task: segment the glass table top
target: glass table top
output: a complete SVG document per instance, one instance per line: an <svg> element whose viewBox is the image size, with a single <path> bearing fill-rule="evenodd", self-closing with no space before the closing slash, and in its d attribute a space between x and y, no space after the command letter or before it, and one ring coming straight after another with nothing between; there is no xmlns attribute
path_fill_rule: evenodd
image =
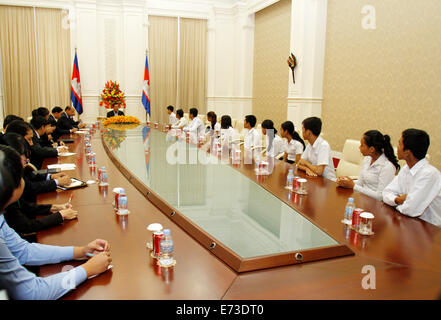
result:
<svg viewBox="0 0 441 320"><path fill-rule="evenodd" d="M141 125L136 128L124 131L112 129L104 132L104 141L114 155L128 170L169 204L206 232L244 259L262 256L337 245L336 241L296 211L254 181L244 175L230 165L221 163L218 158L210 155L193 145L186 143L185 139L177 139L170 130L169 134Z"/></svg>

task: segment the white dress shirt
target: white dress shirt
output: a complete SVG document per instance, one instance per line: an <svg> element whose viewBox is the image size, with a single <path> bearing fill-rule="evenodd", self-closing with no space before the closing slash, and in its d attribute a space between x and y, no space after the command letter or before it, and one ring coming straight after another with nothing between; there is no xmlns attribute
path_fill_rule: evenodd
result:
<svg viewBox="0 0 441 320"><path fill-rule="evenodd" d="M362 164L362 168L358 177L358 180L355 181L354 190L358 191L365 194L378 200L382 200L382 192L387 185L392 181L395 176L396 169L394 165L388 159L383 153L375 162L371 164L372 159L370 156L366 156Z"/></svg>
<svg viewBox="0 0 441 320"><path fill-rule="evenodd" d="M173 125L178 121L174 112L172 112L169 116L169 124Z"/></svg>
<svg viewBox="0 0 441 320"><path fill-rule="evenodd" d="M301 158L306 160L315 166L325 165L325 167L322 176L330 180L335 181L336 177L333 163L331 153L331 149L329 143L323 139L319 136L311 147L310 143L306 146L305 150L302 155Z"/></svg>
<svg viewBox="0 0 441 320"><path fill-rule="evenodd" d="M189 125L183 128L184 131L188 131L192 134L197 134L197 136L199 136L203 135L205 131L205 127L202 121L199 117L194 117L191 121Z"/></svg>
<svg viewBox="0 0 441 320"><path fill-rule="evenodd" d="M269 136L267 133L266 137L267 153L267 155L271 155L275 157L284 152L285 148L286 140L282 139L278 134L274 135L273 143L270 149L269 146Z"/></svg>
<svg viewBox="0 0 441 320"><path fill-rule="evenodd" d="M244 148L246 149L250 149L257 146L261 146L262 145L261 141L261 137L257 130L255 128L251 128L246 134L244 138Z"/></svg>
<svg viewBox="0 0 441 320"><path fill-rule="evenodd" d="M292 138L288 144L288 141L285 141L284 145L284 149L283 151L287 153L287 160L295 162L297 153L298 154L302 154L303 152L303 147L302 143Z"/></svg>
<svg viewBox="0 0 441 320"><path fill-rule="evenodd" d="M407 164L401 169L399 173L383 191L383 201L392 206L396 206L396 210L405 215L412 217L418 217L428 222L437 226L441 226L441 175L440 171L428 163L427 159L422 159L415 164L410 170ZM395 198L403 194L407 194L406 200L402 204L397 206L395 202Z"/></svg>
<svg viewBox="0 0 441 320"><path fill-rule="evenodd" d="M220 133L222 144L226 142L230 143L231 142L236 139L238 134L236 130L230 126L228 129L220 129Z"/></svg>
<svg viewBox="0 0 441 320"><path fill-rule="evenodd" d="M181 117L176 123L171 126L173 127L171 128L176 129L187 126L188 124L188 122L186 118L185 117Z"/></svg>

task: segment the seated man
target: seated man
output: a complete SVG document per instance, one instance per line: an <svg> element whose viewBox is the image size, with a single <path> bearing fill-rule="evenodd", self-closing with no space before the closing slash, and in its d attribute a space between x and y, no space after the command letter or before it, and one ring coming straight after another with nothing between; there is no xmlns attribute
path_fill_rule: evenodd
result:
<svg viewBox="0 0 441 320"><path fill-rule="evenodd" d="M259 133L255 128L255 127L257 120L255 116L253 115L246 115L244 121L244 128L248 129L248 131L245 136L244 139L244 148L246 149L250 149L254 147L257 147L262 145L261 141L261 137Z"/></svg>
<svg viewBox="0 0 441 320"><path fill-rule="evenodd" d="M172 126L176 124L178 120L174 112L172 111L174 111L174 107L170 105L167 108L167 112L169 115L169 125L173 125Z"/></svg>
<svg viewBox="0 0 441 320"><path fill-rule="evenodd" d="M3 133L6 133L7 128L10 123L16 120L19 120L24 121L24 119L20 117L13 115L9 115L5 117L3 124Z"/></svg>
<svg viewBox="0 0 441 320"><path fill-rule="evenodd" d="M68 134L76 132L79 128L83 128L85 127L85 123L80 123L80 121L75 121L74 122L73 117L75 114L75 110L72 106L67 106L64 112L62 112L57 122L57 127L54 132L54 137L56 135L57 139L62 135L64 134ZM54 138L55 141L55 137Z"/></svg>
<svg viewBox="0 0 441 320"><path fill-rule="evenodd" d="M59 119L63 111L61 107L57 106L53 107L51 113L49 116L48 120L51 124L51 125L56 127L58 119Z"/></svg>
<svg viewBox="0 0 441 320"><path fill-rule="evenodd" d="M187 119L184 117L184 113L182 109L178 109L176 113L177 121L171 128L176 129L181 129L186 126L188 125Z"/></svg>
<svg viewBox="0 0 441 320"><path fill-rule="evenodd" d="M190 132L191 136L195 135L198 137L204 135L205 129L205 127L201 119L196 115L198 115L198 111L196 108L192 108L189 110L190 124L182 129L185 131Z"/></svg>
<svg viewBox="0 0 441 320"><path fill-rule="evenodd" d="M398 159L405 160L407 164L400 170L398 174L386 188L382 192L384 202L394 207L402 214L412 217L417 217L437 226L441 226L441 176L440 171L428 163L425 158L430 142L429 135L424 131L416 129L408 129L403 131L398 146L397 151Z"/></svg>
<svg viewBox="0 0 441 320"><path fill-rule="evenodd" d="M298 169L305 171L308 176L322 176L332 181L336 181L336 177L329 143L320 137L322 122L320 118L314 117L309 117L302 122L302 132L303 138L309 142L302 155L298 165Z"/></svg>
<svg viewBox="0 0 441 320"><path fill-rule="evenodd" d="M109 118L115 116L124 116L124 113L118 109L120 109L120 104L118 103L116 103L112 105L113 110L108 112L107 114L107 118Z"/></svg>
<svg viewBox="0 0 441 320"><path fill-rule="evenodd" d="M24 184L22 177L22 166L19 154L13 150L6 154L0 151L0 194L0 290L6 289L8 296L14 299L51 300L59 298L93 275L97 275L107 270L112 260L110 256L110 248L107 241L98 239L83 247L65 246L67 247L46 245L35 243L30 243L22 239L6 222L3 215L4 209L19 199L23 190ZM38 277L24 268L23 265L36 266L71 260L88 260L88 254L95 254L87 262L67 272L58 273L44 278Z"/></svg>

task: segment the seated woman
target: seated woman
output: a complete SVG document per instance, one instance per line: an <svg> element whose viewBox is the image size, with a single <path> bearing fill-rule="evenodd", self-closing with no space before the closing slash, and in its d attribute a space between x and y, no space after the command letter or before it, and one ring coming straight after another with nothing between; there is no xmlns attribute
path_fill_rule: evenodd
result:
<svg viewBox="0 0 441 320"><path fill-rule="evenodd" d="M116 103L112 105L113 110L108 112L107 114L107 118L115 116L124 116L124 112L123 112L119 110L121 106L119 103Z"/></svg>
<svg viewBox="0 0 441 320"><path fill-rule="evenodd" d="M217 116L215 112L211 111L207 113L207 119L210 123L211 124L207 127L206 134L209 134L209 136L213 136L216 137L219 135L221 128L221 124L217 122Z"/></svg>
<svg viewBox="0 0 441 320"><path fill-rule="evenodd" d="M364 133L364 134L360 141L360 151L365 158L358 178L355 182L348 177L338 177L336 182L338 186L346 188L352 188L378 200L382 200L382 194L383 190L393 179L397 170L400 168L388 135L384 135L380 132L376 130L371 130Z"/></svg>
<svg viewBox="0 0 441 320"><path fill-rule="evenodd" d="M10 298L15 299L50 300L59 298L83 282L89 277L99 274L107 270L112 260L110 256L110 247L107 241L98 239L85 246L78 247L70 246L53 246L27 242L20 237L6 222L3 215L5 208L19 199L23 190L24 184L22 177L23 168L21 163L20 155L10 147L10 152L5 153L0 150L0 273L0 289L5 289ZM25 269L22 265L38 266L72 260L87 260L89 254L95 255L85 263L66 272L59 273L43 278L37 276Z"/></svg>
<svg viewBox="0 0 441 320"><path fill-rule="evenodd" d="M284 142L282 138L278 135L277 136L277 131L274 127L274 124L272 120L267 119L262 122L261 126L262 134L266 136L267 154L271 154L272 156L276 157L283 153L284 153Z"/></svg>
<svg viewBox="0 0 441 320"><path fill-rule="evenodd" d="M305 144L299 135L295 130L294 125L291 121L287 121L281 124L281 133L282 137L287 139L284 148L284 152L285 152L283 160L291 164L295 163L298 164L301 156L305 148Z"/></svg>
<svg viewBox="0 0 441 320"><path fill-rule="evenodd" d="M230 116L228 115L224 115L221 117L220 132L220 136L221 142L222 144L226 143L230 144L232 141L236 139L237 134L236 130L232 127L232 120Z"/></svg>

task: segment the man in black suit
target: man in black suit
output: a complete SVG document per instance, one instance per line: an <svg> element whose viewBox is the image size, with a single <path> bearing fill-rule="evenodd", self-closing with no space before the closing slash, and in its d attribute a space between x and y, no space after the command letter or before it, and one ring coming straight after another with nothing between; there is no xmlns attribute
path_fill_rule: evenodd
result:
<svg viewBox="0 0 441 320"><path fill-rule="evenodd" d="M67 106L64 112L62 112L58 119L57 123L57 127L53 133L53 137L54 141L58 139L61 135L66 134L74 133L75 132L80 128L84 128L85 124L84 123L80 123L80 121L75 121L74 122L73 117L75 114L75 110L72 106Z"/></svg>
<svg viewBox="0 0 441 320"><path fill-rule="evenodd" d="M61 107L57 106L55 106L52 110L48 120L51 124L52 126L56 126L57 124L58 119L60 118L61 114L63 111Z"/></svg>
<svg viewBox="0 0 441 320"><path fill-rule="evenodd" d="M40 116L32 118L31 123L32 128L34 133L32 139L33 144L31 147L31 153L30 160L33 165L38 169L40 169L45 158L56 157L58 156L58 149L51 147L43 147L41 137L46 133L46 127L48 123L46 119Z"/></svg>
<svg viewBox="0 0 441 320"><path fill-rule="evenodd" d="M109 118L115 116L124 116L124 113L121 111L119 111L120 106L121 105L117 103L113 105L113 110L108 112L107 114L107 118Z"/></svg>

